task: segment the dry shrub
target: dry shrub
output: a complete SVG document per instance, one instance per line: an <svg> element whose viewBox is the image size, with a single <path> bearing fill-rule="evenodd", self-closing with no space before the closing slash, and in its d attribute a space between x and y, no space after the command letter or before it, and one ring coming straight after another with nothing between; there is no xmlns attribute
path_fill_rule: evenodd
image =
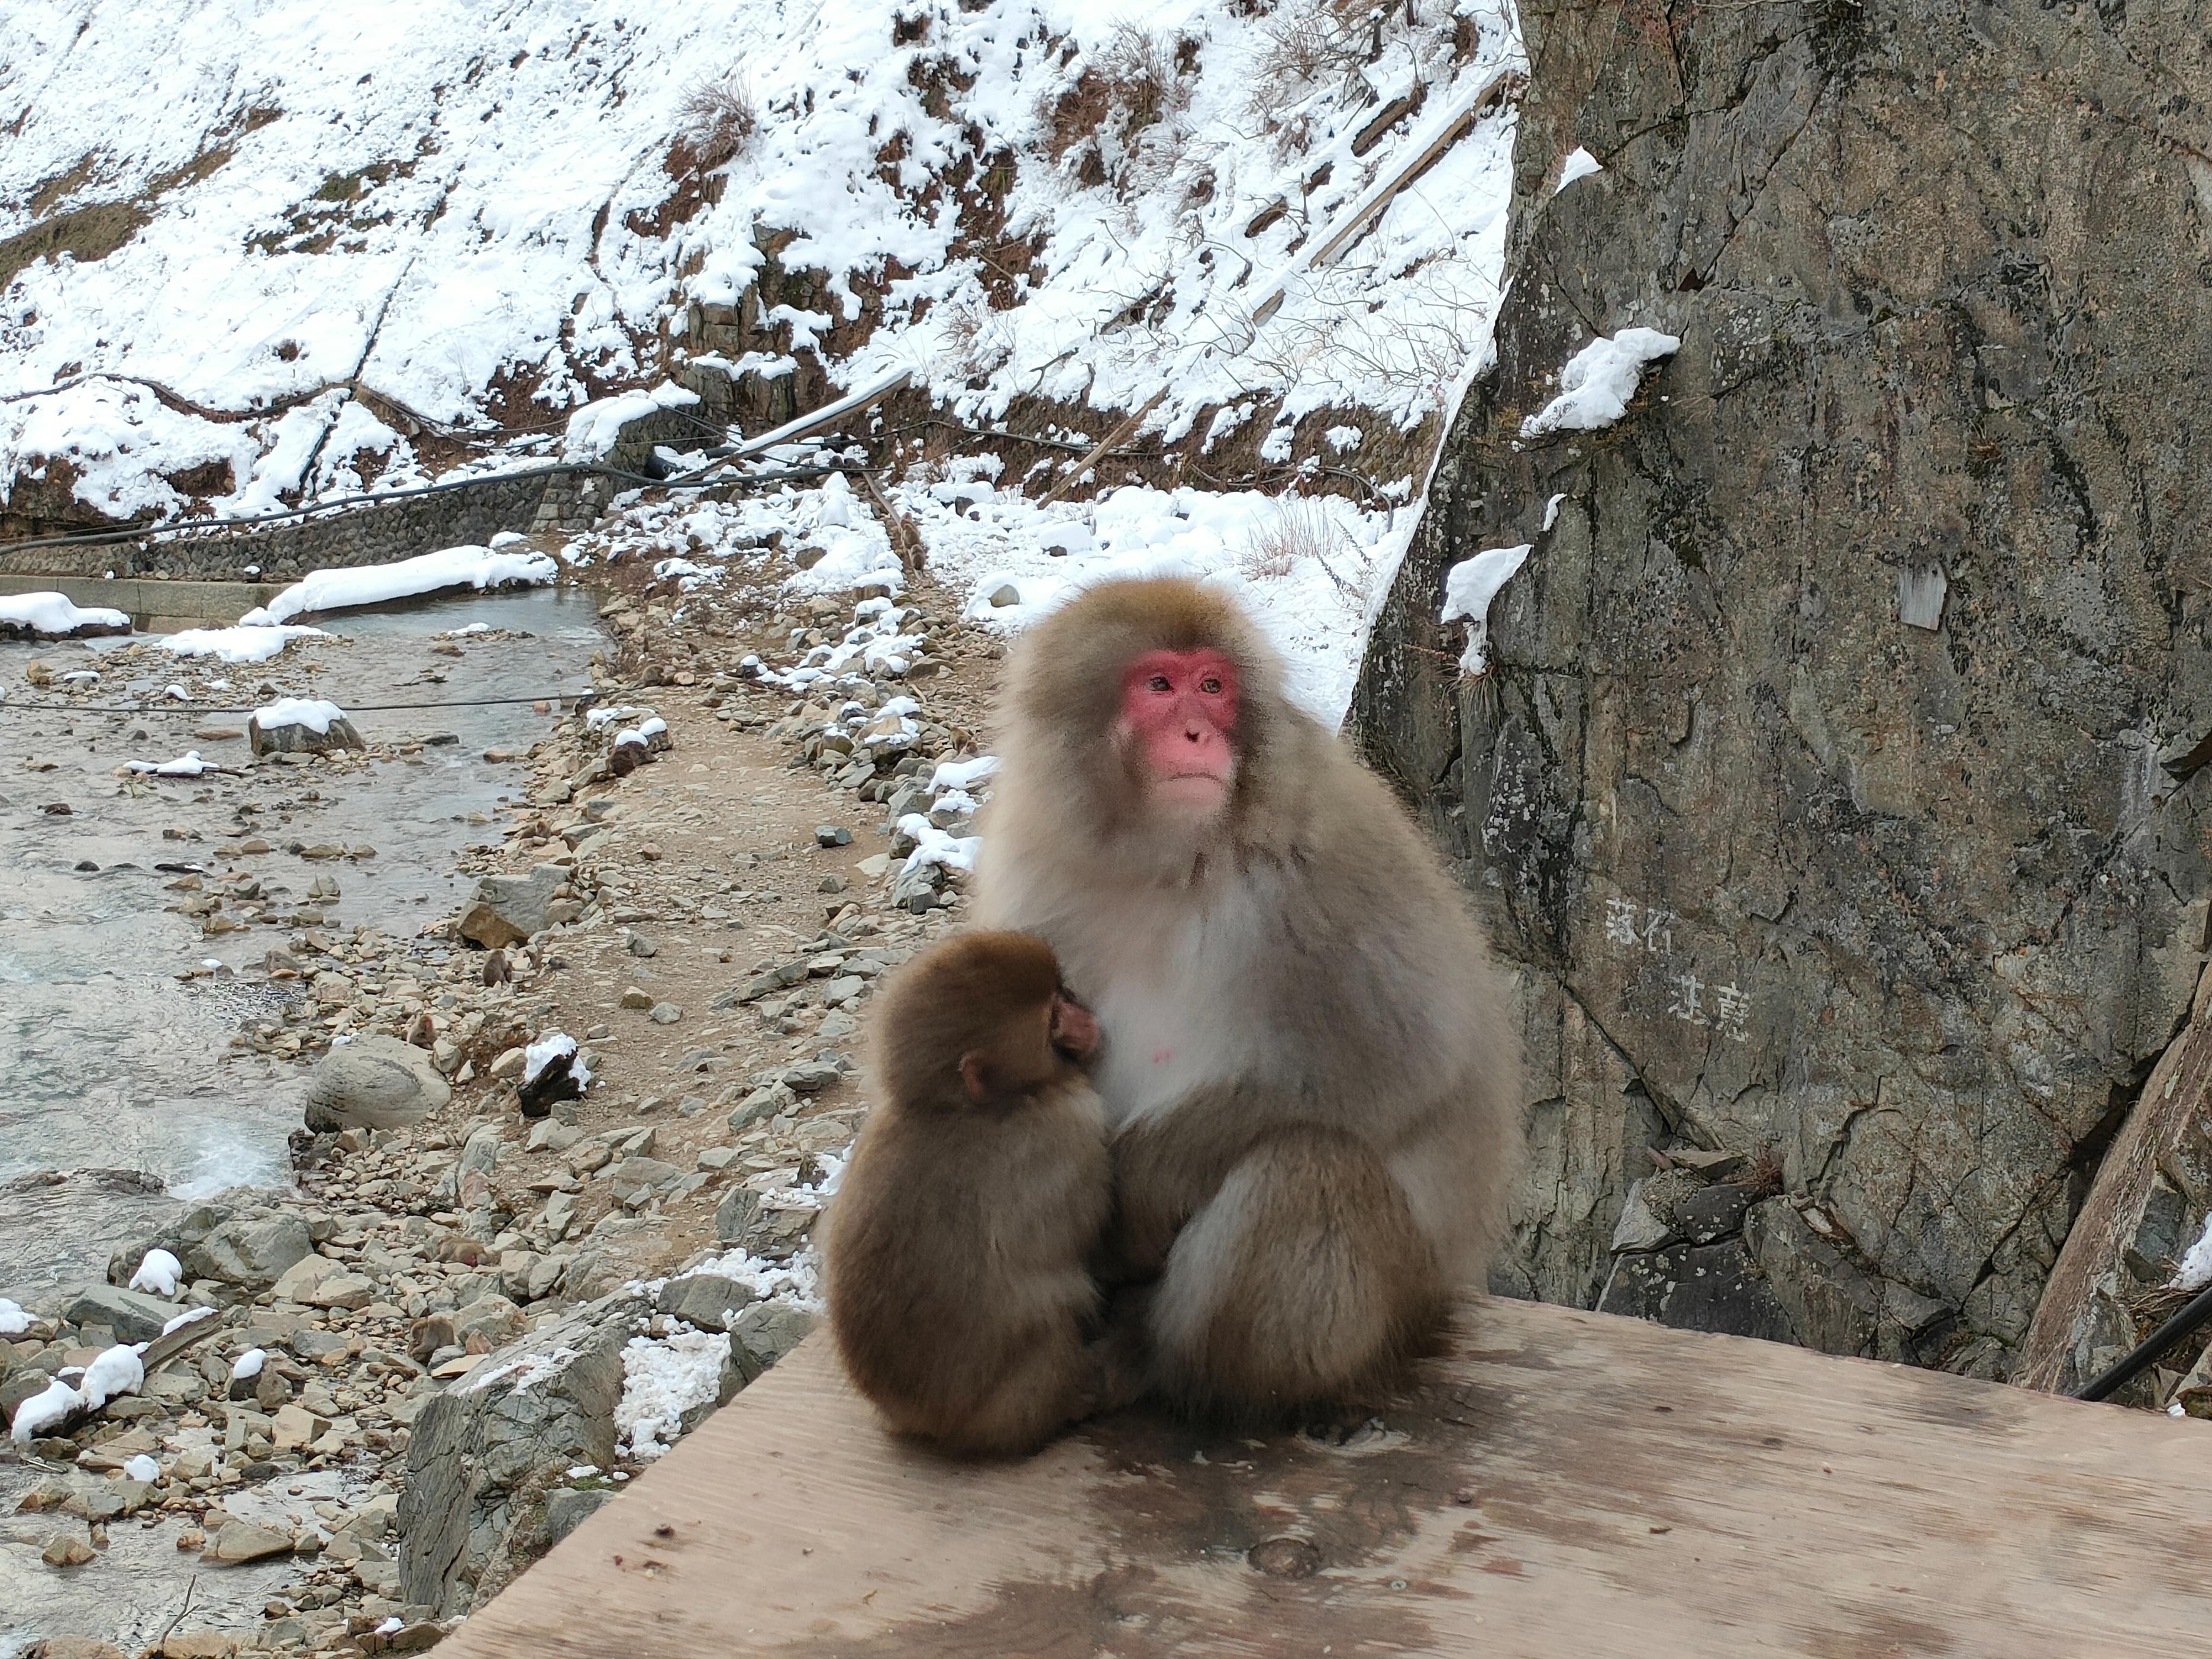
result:
<svg viewBox="0 0 2212 1659"><path fill-rule="evenodd" d="M1285 106L1303 100L1327 82L1350 75L1372 58L1376 42L1375 26L1365 6L1343 0L1297 0L1271 19L1264 30L1268 42L1255 64L1249 112L1273 126Z"/></svg>
<svg viewBox="0 0 2212 1659"><path fill-rule="evenodd" d="M1097 60L1097 70L1109 89L1120 120L1120 136L1125 145L1146 128L1182 112L1189 103L1190 93L1183 75L1195 65L1195 43L1184 38L1148 33L1126 21L1117 26L1111 41Z"/></svg>
<svg viewBox="0 0 2212 1659"><path fill-rule="evenodd" d="M945 303L939 312L942 348L948 361L957 368L971 389L979 389L1011 355L1013 344L1004 319L988 306L976 300L964 298Z"/></svg>
<svg viewBox="0 0 2212 1659"><path fill-rule="evenodd" d="M679 107L678 149L690 170L705 171L724 166L741 154L759 125L759 113L748 85L740 73L732 72L721 77L700 82L686 94Z"/></svg>
<svg viewBox="0 0 2212 1659"><path fill-rule="evenodd" d="M1280 500L1267 520L1252 528L1237 562L1240 572L1254 581L1288 577L1302 561L1314 560L1334 575L1331 557L1346 549L1349 538L1321 501L1290 495Z"/></svg>

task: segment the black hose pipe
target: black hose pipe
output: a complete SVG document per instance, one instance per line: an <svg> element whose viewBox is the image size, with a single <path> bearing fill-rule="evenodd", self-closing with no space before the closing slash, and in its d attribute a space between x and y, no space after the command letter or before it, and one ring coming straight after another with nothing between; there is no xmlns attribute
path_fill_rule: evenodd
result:
<svg viewBox="0 0 2212 1659"><path fill-rule="evenodd" d="M2171 1346L2212 1319L2212 1286L2208 1286L2118 1363L2076 1391L2074 1397L2090 1401L2102 1401L2146 1370Z"/></svg>

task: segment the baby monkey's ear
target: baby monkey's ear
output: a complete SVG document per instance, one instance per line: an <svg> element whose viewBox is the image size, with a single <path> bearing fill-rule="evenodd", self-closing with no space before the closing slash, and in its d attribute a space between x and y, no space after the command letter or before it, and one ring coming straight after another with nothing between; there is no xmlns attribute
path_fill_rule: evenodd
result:
<svg viewBox="0 0 2212 1659"><path fill-rule="evenodd" d="M959 1064L960 1073L965 1091L971 1101L980 1105L990 1099L995 1079L992 1062L984 1052L977 1050L964 1054Z"/></svg>

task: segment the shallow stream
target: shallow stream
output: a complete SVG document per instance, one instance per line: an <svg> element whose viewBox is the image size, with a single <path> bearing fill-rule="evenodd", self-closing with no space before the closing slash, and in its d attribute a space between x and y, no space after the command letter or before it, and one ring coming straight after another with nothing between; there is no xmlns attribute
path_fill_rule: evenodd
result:
<svg viewBox="0 0 2212 1659"><path fill-rule="evenodd" d="M291 930L259 925L211 939L169 904L167 864L252 870L272 893L298 900L320 876L337 880L343 897L325 908L327 933L371 924L402 939L448 913L466 884L452 868L471 843L497 845L501 804L526 786L524 765L484 759L487 750L526 750L550 726L528 702L483 702L587 690L589 655L605 643L589 599L571 589L466 596L322 620L332 641L301 642L272 662L213 667L221 705L254 705L266 687L337 701L371 744L429 738L419 754L347 773L249 762L245 740L199 741L194 730L245 726L246 714L214 712L207 697L173 711L102 714L29 704L21 695L27 661L103 672L94 701L121 703L153 669L108 663L122 641L0 645L0 1292L28 1304L61 1285L102 1278L114 1241L179 1200L236 1185L283 1182L304 1071L230 1049L238 1023L287 996L285 987L228 974L178 977L212 960L242 971L287 941ZM193 749L238 775L157 781L128 791L112 774L126 758L164 762ZM374 848L372 859L310 863L281 849L289 841ZM459 656L434 653L432 635L477 624L502 631L497 639L459 641ZM244 856L223 833L245 823L278 850Z"/></svg>

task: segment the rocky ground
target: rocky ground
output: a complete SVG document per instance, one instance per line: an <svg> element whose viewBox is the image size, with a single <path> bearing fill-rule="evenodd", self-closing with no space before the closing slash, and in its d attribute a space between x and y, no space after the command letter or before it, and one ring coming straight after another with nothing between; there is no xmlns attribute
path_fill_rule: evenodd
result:
<svg viewBox="0 0 2212 1659"><path fill-rule="evenodd" d="M999 646L951 621L957 607L918 577L901 593L787 599L785 554L762 549L712 574L655 578L609 523L590 572L617 647L594 668L603 695L537 744L501 843L471 855L477 898L412 938L319 915L360 848L289 847L325 870L305 896L271 897L253 857L286 846L282 828L204 791L189 827L203 870L175 878L169 901L213 935L258 924L276 931L234 1047L278 1064L314 1064L292 1189L227 1192L142 1236L117 1239L107 1277L0 1317L0 1405L20 1425L0 1464L0 1561L72 1579L68 1617L33 1627L58 1656L62 1628L173 1656L266 1650L335 1654L412 1651L434 1644L453 1622L805 1334L815 1315L806 1237L865 1105L854 1074L860 1016L877 978L959 916L965 829L981 773L977 731ZM119 1630L102 1572L126 1571L118 1540L197 1554L192 1597L172 1629ZM115 1345L146 1343L137 1389L25 1435L18 1408L90 1366ZM248 765L306 767L320 789L367 787L362 757L292 755Z"/></svg>

